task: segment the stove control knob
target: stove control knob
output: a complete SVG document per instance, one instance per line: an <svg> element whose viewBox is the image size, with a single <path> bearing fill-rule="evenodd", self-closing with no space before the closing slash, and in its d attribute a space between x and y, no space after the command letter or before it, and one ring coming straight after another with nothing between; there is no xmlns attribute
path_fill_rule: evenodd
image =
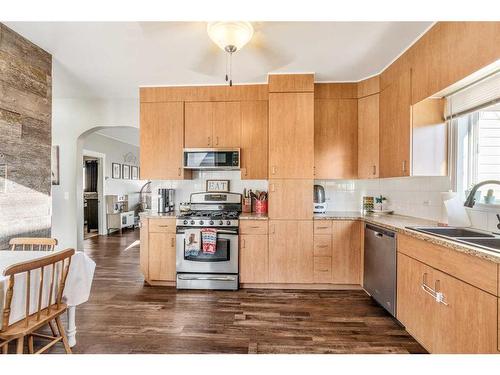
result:
<svg viewBox="0 0 500 375"><path fill-rule="evenodd" d="M214 221L211 220L209 223L209 225L214 225Z"/></svg>
<svg viewBox="0 0 500 375"><path fill-rule="evenodd" d="M220 220L219 223L219 225L223 225L224 224L222 220Z"/></svg>
<svg viewBox="0 0 500 375"><path fill-rule="evenodd" d="M189 224L188 223L188 220L184 220L183 223L185 225Z"/></svg>
<svg viewBox="0 0 500 375"><path fill-rule="evenodd" d="M194 225L195 223L194 219L193 221L192 219L190 222L191 225Z"/></svg>
<svg viewBox="0 0 500 375"><path fill-rule="evenodd" d="M203 219L202 221L201 219L199 222L200 225L203 225L204 223Z"/></svg>
<svg viewBox="0 0 500 375"><path fill-rule="evenodd" d="M226 223L228 226L231 225L231 221L228 220Z"/></svg>

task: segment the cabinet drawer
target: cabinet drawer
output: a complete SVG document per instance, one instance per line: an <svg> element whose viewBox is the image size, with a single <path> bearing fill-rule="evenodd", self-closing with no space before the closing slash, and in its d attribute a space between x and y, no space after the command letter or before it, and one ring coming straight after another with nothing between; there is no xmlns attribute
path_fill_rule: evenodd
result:
<svg viewBox="0 0 500 375"><path fill-rule="evenodd" d="M328 257L320 256L321 257L314 256L314 282L321 283L330 283L332 280L332 258Z"/></svg>
<svg viewBox="0 0 500 375"><path fill-rule="evenodd" d="M331 257L332 253L332 239L331 235L325 234L327 235L314 235L314 256L325 257L325 256L330 257Z"/></svg>
<svg viewBox="0 0 500 375"><path fill-rule="evenodd" d="M331 235L332 233L332 222L328 220L320 220L314 222L314 234L327 234Z"/></svg>
<svg viewBox="0 0 500 375"><path fill-rule="evenodd" d="M149 219L149 232L175 233L176 231L176 220L174 219Z"/></svg>
<svg viewBox="0 0 500 375"><path fill-rule="evenodd" d="M241 220L239 224L240 234L259 234L263 235L268 234L268 224L267 220Z"/></svg>
<svg viewBox="0 0 500 375"><path fill-rule="evenodd" d="M398 243L398 251L457 278L492 294L498 295L497 265L493 262L460 252L422 240L400 234L397 239Z"/></svg>

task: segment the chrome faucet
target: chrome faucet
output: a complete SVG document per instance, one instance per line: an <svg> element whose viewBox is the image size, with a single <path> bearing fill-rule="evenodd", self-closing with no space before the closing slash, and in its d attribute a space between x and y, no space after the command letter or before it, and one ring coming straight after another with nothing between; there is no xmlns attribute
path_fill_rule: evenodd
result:
<svg viewBox="0 0 500 375"><path fill-rule="evenodd" d="M475 202L475 195L479 187L489 184L496 184L500 185L500 181L496 180L487 180L479 183L473 186L467 197L465 202L463 206L471 208L474 206Z"/></svg>

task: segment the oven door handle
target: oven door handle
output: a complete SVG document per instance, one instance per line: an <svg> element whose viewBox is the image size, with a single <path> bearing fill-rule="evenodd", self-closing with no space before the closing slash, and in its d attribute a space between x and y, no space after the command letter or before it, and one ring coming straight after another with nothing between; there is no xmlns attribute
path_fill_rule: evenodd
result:
<svg viewBox="0 0 500 375"><path fill-rule="evenodd" d="M184 280L188 281L193 280L200 280L219 281L235 281L237 277L227 276L190 276L178 275L179 280Z"/></svg>
<svg viewBox="0 0 500 375"><path fill-rule="evenodd" d="M238 235L238 231L222 230L217 230L217 234L223 234ZM181 230L179 230L175 233L180 234L185 234L185 231Z"/></svg>

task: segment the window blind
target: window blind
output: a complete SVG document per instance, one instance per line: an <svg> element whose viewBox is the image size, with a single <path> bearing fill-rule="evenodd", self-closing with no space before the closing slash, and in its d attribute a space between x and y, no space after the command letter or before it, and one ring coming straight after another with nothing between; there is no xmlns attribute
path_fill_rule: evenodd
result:
<svg viewBox="0 0 500 375"><path fill-rule="evenodd" d="M477 82L447 97L447 103L445 111L446 118L457 117L483 108L500 102L500 70L499 70Z"/></svg>

